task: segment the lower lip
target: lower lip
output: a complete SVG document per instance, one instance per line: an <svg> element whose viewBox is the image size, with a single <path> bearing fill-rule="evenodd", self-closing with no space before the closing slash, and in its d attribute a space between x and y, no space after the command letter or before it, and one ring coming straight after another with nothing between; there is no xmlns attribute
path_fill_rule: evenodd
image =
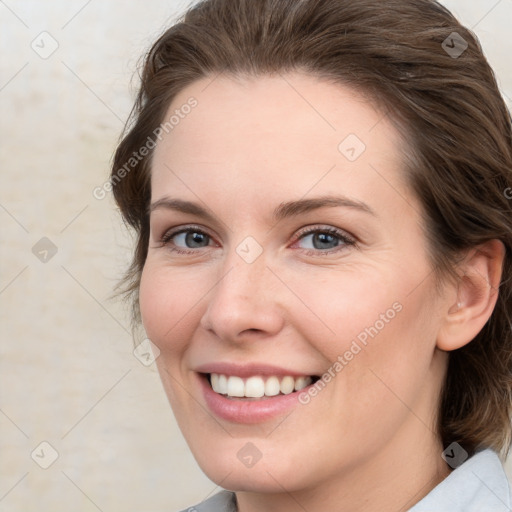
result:
<svg viewBox="0 0 512 512"><path fill-rule="evenodd" d="M203 374L197 374L200 382L205 400L211 411L217 416L231 422L246 424L260 423L279 416L283 414L293 407L300 404L298 398L300 393L307 392L310 386L286 395L279 395L259 400L230 399L223 395L214 392L209 383L207 376Z"/></svg>

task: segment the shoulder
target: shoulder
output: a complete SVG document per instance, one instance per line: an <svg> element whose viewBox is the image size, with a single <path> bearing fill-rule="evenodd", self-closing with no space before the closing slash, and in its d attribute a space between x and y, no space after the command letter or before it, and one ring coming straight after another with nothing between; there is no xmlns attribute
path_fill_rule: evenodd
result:
<svg viewBox="0 0 512 512"><path fill-rule="evenodd" d="M235 493L224 490L197 505L190 507L180 512L237 512Z"/></svg>
<svg viewBox="0 0 512 512"><path fill-rule="evenodd" d="M411 512L429 512L433 510L440 512L510 512L512 505L512 498L508 481L502 464L497 454L489 448L475 454L458 467L423 499L408 511Z"/></svg>

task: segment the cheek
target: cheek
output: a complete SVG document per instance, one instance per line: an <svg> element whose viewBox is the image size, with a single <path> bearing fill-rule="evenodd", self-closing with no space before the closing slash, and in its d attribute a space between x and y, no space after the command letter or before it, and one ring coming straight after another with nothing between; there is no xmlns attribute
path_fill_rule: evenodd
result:
<svg viewBox="0 0 512 512"><path fill-rule="evenodd" d="M298 273L283 269L283 280L292 286L296 297L290 297L288 305L292 315L292 322L299 325L303 335L317 346L315 347L332 361L349 349L353 340L358 340L362 347L375 331L385 331L398 315L397 309L401 309L400 300L403 295L400 281L386 269L368 266L364 270L348 268L332 269L327 268Z"/></svg>
<svg viewBox="0 0 512 512"><path fill-rule="evenodd" d="M173 269L162 268L148 261L142 271L139 293L139 301L143 326L148 336L158 347L162 353L169 352L175 353L183 351L186 347L195 325L198 321L195 311L201 305L201 301L207 296L208 287L202 284L205 280L189 272L177 272Z"/></svg>
<svg viewBox="0 0 512 512"><path fill-rule="evenodd" d="M436 339L436 316L431 306L431 286L428 280L418 286L418 272L391 266L387 268L367 267L362 271L331 272L330 277L303 274L301 280L289 273L287 282L293 282L296 294L304 302L294 301L292 319L302 338L306 338L330 365L331 373L344 375L343 379L336 379L335 387L342 386L345 393L362 398L365 394L374 399L376 394L389 394L377 378L382 376L389 385L402 389L407 383L421 380L421 375L426 375Z"/></svg>

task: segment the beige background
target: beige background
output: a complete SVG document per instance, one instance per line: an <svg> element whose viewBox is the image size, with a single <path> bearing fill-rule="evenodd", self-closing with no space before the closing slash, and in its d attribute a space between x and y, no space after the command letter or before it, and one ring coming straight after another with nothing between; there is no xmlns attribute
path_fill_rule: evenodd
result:
<svg viewBox="0 0 512 512"><path fill-rule="evenodd" d="M1 185L0 190L0 317L1 321L0 394L0 511L175 511L198 502L217 489L196 466L174 421L154 366L145 367L133 354L127 312L120 303L107 300L112 288L129 260L131 241L115 210L110 196L99 201L91 193L107 179L110 156L133 101L134 89L129 87L138 58L186 2L169 1L74 0L68 1L7 0L0 2L1 43L0 94ZM477 33L498 77L510 106L512 94L511 38L512 0L452 0L443 2ZM48 241L38 242L46 236L58 250L53 254ZM55 449L59 456L46 470L41 467L52 462Z"/></svg>

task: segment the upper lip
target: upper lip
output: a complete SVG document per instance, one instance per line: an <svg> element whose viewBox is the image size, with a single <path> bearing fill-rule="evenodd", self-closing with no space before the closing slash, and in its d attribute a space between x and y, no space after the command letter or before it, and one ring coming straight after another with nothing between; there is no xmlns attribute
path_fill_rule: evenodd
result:
<svg viewBox="0 0 512 512"><path fill-rule="evenodd" d="M231 376L237 376L243 378L254 376L290 376L294 377L309 376L315 376L311 373L288 369L281 367L260 363L239 364L226 362L214 362L201 365L195 368L195 371L199 373L213 373Z"/></svg>

